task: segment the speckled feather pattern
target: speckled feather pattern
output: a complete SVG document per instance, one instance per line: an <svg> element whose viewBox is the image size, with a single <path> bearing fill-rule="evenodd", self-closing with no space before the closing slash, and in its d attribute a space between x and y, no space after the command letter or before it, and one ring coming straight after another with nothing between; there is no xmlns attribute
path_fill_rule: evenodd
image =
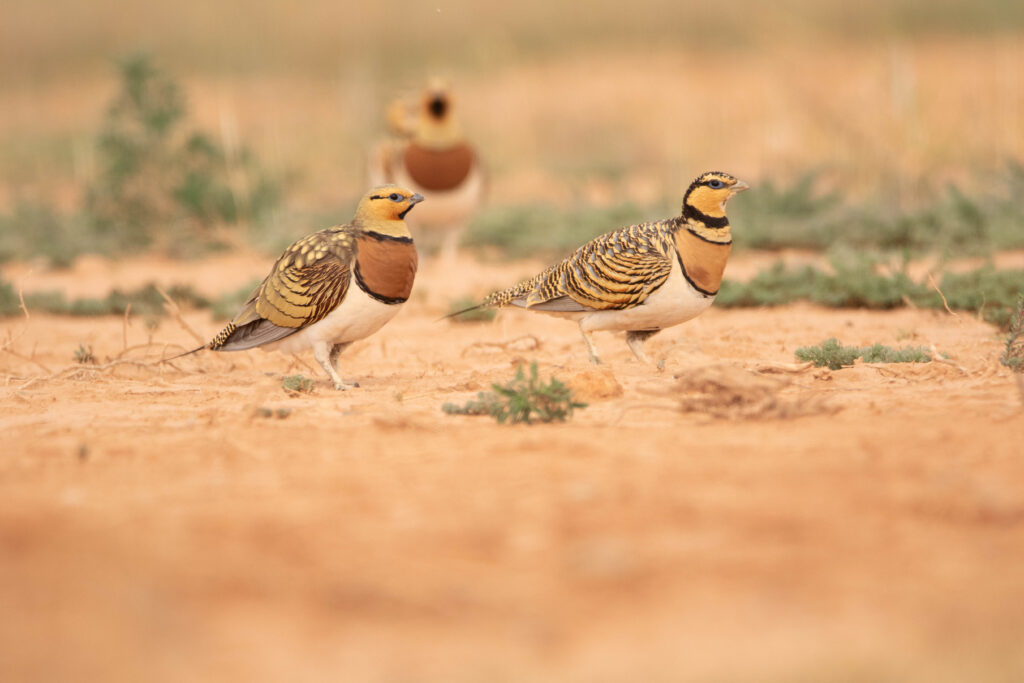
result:
<svg viewBox="0 0 1024 683"><path fill-rule="evenodd" d="M628 226L595 238L578 249L569 257L532 278L511 288L493 293L483 302L488 306L504 306L517 303L528 307L565 296L588 308L599 310L620 309L637 305L667 280L672 267L673 235L679 221L672 219Z"/></svg>

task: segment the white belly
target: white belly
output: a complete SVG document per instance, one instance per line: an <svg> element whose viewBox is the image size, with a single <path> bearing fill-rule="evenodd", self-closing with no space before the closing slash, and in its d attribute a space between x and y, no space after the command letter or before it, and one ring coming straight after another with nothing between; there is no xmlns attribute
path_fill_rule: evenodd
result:
<svg viewBox="0 0 1024 683"><path fill-rule="evenodd" d="M317 342L325 342L329 345L356 341L367 337L378 331L397 314L403 304L386 304L372 298L359 287L353 277L343 302L322 320L276 343L261 347L267 350L276 350L286 353L295 353L310 348Z"/></svg>
<svg viewBox="0 0 1024 683"><path fill-rule="evenodd" d="M644 303L630 309L598 311L574 314L584 331L605 330L651 330L667 328L692 319L710 307L715 297L705 296L693 288L685 279L678 262L674 262L668 279L663 286L649 296Z"/></svg>

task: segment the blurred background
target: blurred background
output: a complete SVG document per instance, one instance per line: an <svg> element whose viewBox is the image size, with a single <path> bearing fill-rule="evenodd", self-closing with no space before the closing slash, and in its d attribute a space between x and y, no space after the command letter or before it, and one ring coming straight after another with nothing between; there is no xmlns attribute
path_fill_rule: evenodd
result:
<svg viewBox="0 0 1024 683"><path fill-rule="evenodd" d="M674 214L688 181L704 170L721 169L746 179L755 189L736 205L737 246L829 248L837 243L961 251L1021 246L1019 203L1012 198L1024 185L1024 4L1011 0L895 0L696 3L672 1L555 3L533 0L492 7L473 2L293 3L264 0L149 2L54 0L44 3L10 0L0 28L0 258L67 265L81 252L119 253L152 248L177 257L228 246L275 251L298 236L346 219L366 185L366 152L383 133L387 102L439 75L451 82L462 124L489 168L489 196L463 242L516 256L560 251L629 220Z"/></svg>

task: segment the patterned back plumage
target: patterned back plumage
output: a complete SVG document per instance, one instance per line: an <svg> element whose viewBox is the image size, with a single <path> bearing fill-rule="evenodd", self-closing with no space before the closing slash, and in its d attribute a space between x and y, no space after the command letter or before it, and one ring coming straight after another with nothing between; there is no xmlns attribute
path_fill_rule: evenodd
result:
<svg viewBox="0 0 1024 683"><path fill-rule="evenodd" d="M671 268L672 233L678 226L679 218L628 226L600 236L586 243L563 261L550 267L538 275L513 287L493 293L485 301L485 306L523 305L527 307L566 295L589 308L602 310L627 308L640 302L659 284L666 278ZM649 257L654 254L664 257L653 259Z"/></svg>

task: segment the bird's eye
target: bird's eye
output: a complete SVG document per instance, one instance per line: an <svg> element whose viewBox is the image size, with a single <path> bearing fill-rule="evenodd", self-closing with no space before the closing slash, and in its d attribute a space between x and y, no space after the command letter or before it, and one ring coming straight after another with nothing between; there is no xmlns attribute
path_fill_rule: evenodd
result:
<svg viewBox="0 0 1024 683"><path fill-rule="evenodd" d="M714 189L719 189L723 187L724 183L720 180L716 179L713 179L708 182L708 186Z"/></svg>
<svg viewBox="0 0 1024 683"><path fill-rule="evenodd" d="M391 201L396 202L402 201L405 198L400 195L401 194L395 193L391 193L388 197Z"/></svg>

